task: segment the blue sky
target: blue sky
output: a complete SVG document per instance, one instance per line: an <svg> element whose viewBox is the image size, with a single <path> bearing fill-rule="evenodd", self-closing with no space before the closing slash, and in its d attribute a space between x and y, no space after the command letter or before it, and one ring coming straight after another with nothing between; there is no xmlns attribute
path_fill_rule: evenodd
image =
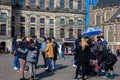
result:
<svg viewBox="0 0 120 80"><path fill-rule="evenodd" d="M86 21L85 26L88 27L89 25L89 13L88 15L89 9L89 5L91 0L86 0ZM92 0L95 7L97 1L98 0Z"/></svg>

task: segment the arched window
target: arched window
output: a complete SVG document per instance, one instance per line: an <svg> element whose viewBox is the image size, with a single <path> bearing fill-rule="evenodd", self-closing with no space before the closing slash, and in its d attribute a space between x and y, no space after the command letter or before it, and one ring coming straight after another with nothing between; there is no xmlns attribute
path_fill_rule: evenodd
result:
<svg viewBox="0 0 120 80"><path fill-rule="evenodd" d="M54 0L50 0L50 4L49 5L50 9L53 9L54 7Z"/></svg>
<svg viewBox="0 0 120 80"><path fill-rule="evenodd" d="M96 25L100 25L100 15L101 14L97 13L96 18Z"/></svg>
<svg viewBox="0 0 120 80"><path fill-rule="evenodd" d="M65 4L64 6L64 0L60 0L60 9L64 9Z"/></svg>
<svg viewBox="0 0 120 80"><path fill-rule="evenodd" d="M113 30L114 29L110 28L108 30L108 42L113 42Z"/></svg>
<svg viewBox="0 0 120 80"><path fill-rule="evenodd" d="M40 8L44 8L45 6L45 0L40 0Z"/></svg>
<svg viewBox="0 0 120 80"><path fill-rule="evenodd" d="M106 17L105 21L108 21L110 17L110 13L108 11L106 14Z"/></svg>

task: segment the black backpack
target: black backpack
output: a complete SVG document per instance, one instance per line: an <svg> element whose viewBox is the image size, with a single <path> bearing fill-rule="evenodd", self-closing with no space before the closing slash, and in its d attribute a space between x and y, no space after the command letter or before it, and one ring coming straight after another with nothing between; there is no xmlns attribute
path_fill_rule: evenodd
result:
<svg viewBox="0 0 120 80"><path fill-rule="evenodd" d="M97 50L98 52L102 52L106 50L104 49L106 49L104 44L102 43L97 43Z"/></svg>

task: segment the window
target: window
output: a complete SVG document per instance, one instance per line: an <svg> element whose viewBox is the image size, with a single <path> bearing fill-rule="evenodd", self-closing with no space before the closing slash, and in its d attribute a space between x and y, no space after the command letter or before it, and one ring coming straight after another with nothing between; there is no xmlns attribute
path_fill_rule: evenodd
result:
<svg viewBox="0 0 120 80"><path fill-rule="evenodd" d="M24 37L25 35L25 27L20 27L20 31L21 37Z"/></svg>
<svg viewBox="0 0 120 80"><path fill-rule="evenodd" d="M77 31L77 35L80 35L82 31L80 30L82 29L78 29Z"/></svg>
<svg viewBox="0 0 120 80"><path fill-rule="evenodd" d="M0 35L5 36L6 34L6 24L1 24L0 29Z"/></svg>
<svg viewBox="0 0 120 80"><path fill-rule="evenodd" d="M64 38L64 29L60 29L60 38Z"/></svg>
<svg viewBox="0 0 120 80"><path fill-rule="evenodd" d="M35 34L35 28L31 27L30 30L30 35L32 38Z"/></svg>
<svg viewBox="0 0 120 80"><path fill-rule="evenodd" d="M45 1L44 0L40 0L40 8L44 8L45 4Z"/></svg>
<svg viewBox="0 0 120 80"><path fill-rule="evenodd" d="M12 26L11 31L11 37L15 37L15 28L16 27Z"/></svg>
<svg viewBox="0 0 120 80"><path fill-rule="evenodd" d="M12 16L12 21L15 21L15 16Z"/></svg>
<svg viewBox="0 0 120 80"><path fill-rule="evenodd" d="M108 30L108 42L113 42L114 41L113 38L114 40L113 36L114 38L113 34L113 30L114 29L110 28Z"/></svg>
<svg viewBox="0 0 120 80"><path fill-rule="evenodd" d="M60 9L64 9L65 4L64 6L64 0L60 0Z"/></svg>
<svg viewBox="0 0 120 80"><path fill-rule="evenodd" d="M25 22L25 17L20 17L20 22Z"/></svg>
<svg viewBox="0 0 120 80"><path fill-rule="evenodd" d="M73 9L73 0L69 0L69 8L72 9Z"/></svg>
<svg viewBox="0 0 120 80"><path fill-rule="evenodd" d="M5 13L1 13L0 18L2 19L6 19L7 18L7 14Z"/></svg>
<svg viewBox="0 0 120 80"><path fill-rule="evenodd" d="M77 23L78 25L82 25L82 20L78 20Z"/></svg>
<svg viewBox="0 0 120 80"><path fill-rule="evenodd" d="M108 11L106 14L106 21L108 21L110 17L110 13Z"/></svg>
<svg viewBox="0 0 120 80"><path fill-rule="evenodd" d="M61 19L60 22L60 24L65 24L65 19Z"/></svg>
<svg viewBox="0 0 120 80"><path fill-rule="evenodd" d="M72 38L73 36L73 29L69 29L69 38Z"/></svg>
<svg viewBox="0 0 120 80"><path fill-rule="evenodd" d="M52 9L54 8L54 0L50 0L49 6L51 10Z"/></svg>
<svg viewBox="0 0 120 80"><path fill-rule="evenodd" d="M12 5L14 5L15 4L15 0L11 0Z"/></svg>
<svg viewBox="0 0 120 80"><path fill-rule="evenodd" d="M44 30L45 32L44 28L40 28L40 37L44 37Z"/></svg>
<svg viewBox="0 0 120 80"><path fill-rule="evenodd" d="M23 6L25 5L25 0L20 0L20 5Z"/></svg>
<svg viewBox="0 0 120 80"><path fill-rule="evenodd" d="M70 20L69 21L69 25L73 25L74 23L72 19Z"/></svg>
<svg viewBox="0 0 120 80"><path fill-rule="evenodd" d="M30 5L31 7L35 7L35 0L30 0Z"/></svg>
<svg viewBox="0 0 120 80"><path fill-rule="evenodd" d="M49 34L50 32L50 37L54 37L54 29L50 28L49 30L50 30Z"/></svg>
<svg viewBox="0 0 120 80"><path fill-rule="evenodd" d="M100 15L99 12L96 16L96 25L100 25Z"/></svg>
<svg viewBox="0 0 120 80"><path fill-rule="evenodd" d="M33 17L31 17L30 22L35 22L35 18Z"/></svg>
<svg viewBox="0 0 120 80"><path fill-rule="evenodd" d="M40 18L40 23L45 23L45 19L44 18Z"/></svg>
<svg viewBox="0 0 120 80"><path fill-rule="evenodd" d="M54 19L50 19L49 24L54 24Z"/></svg>
<svg viewBox="0 0 120 80"><path fill-rule="evenodd" d="M78 10L82 10L81 9L82 3L81 5L81 0L78 0Z"/></svg>

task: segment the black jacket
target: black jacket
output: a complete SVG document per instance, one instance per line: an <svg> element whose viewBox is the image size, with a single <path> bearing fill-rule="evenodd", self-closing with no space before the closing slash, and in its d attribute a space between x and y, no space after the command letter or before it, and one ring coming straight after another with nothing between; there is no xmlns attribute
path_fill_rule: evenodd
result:
<svg viewBox="0 0 120 80"><path fill-rule="evenodd" d="M90 58L90 46L86 46L84 50L83 51L81 46L79 46L76 50L77 54L76 52L75 58L77 61L84 62L89 62Z"/></svg>
<svg viewBox="0 0 120 80"><path fill-rule="evenodd" d="M101 55L98 60L98 65L99 65L103 62L107 63L105 64L110 64L110 63L118 61L117 60L117 56L112 53L105 53L101 54Z"/></svg>

